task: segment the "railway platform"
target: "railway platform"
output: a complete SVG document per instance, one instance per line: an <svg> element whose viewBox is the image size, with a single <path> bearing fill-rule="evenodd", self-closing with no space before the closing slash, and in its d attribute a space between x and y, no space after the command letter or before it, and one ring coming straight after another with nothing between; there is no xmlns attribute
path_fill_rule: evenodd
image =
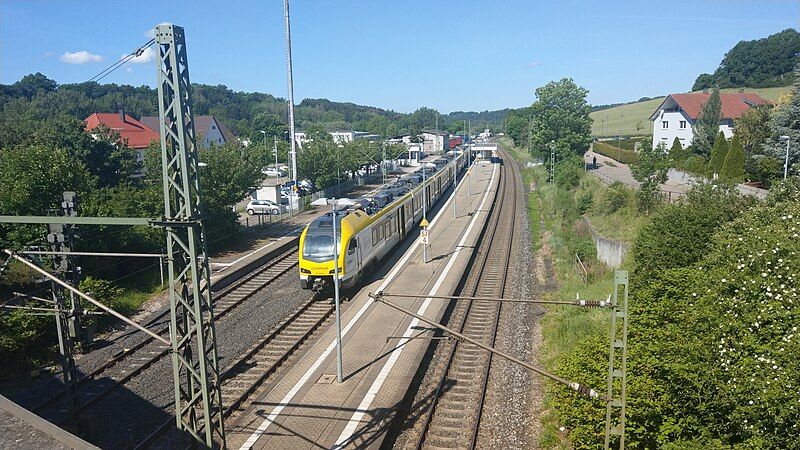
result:
<svg viewBox="0 0 800 450"><path fill-rule="evenodd" d="M489 213L499 182L501 167L497 164L477 164L459 182L455 197L457 212L453 218L453 194L443 198L430 213L428 264L424 263L421 237L410 237L389 257L370 282L345 303L341 322L343 346L343 383L337 383L335 330L332 325L306 352L301 360L289 369L242 413L234 424L228 424L227 443L230 448L378 448L383 441L431 341L434 329L390 307L376 302L367 294L377 292L417 295L451 295L461 280ZM446 300L426 298L395 299L409 309L439 322L446 308Z"/></svg>

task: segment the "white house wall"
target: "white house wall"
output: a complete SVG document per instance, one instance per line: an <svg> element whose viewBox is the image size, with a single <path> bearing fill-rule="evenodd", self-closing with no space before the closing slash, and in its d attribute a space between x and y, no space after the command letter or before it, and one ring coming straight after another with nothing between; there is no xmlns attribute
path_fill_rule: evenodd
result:
<svg viewBox="0 0 800 450"><path fill-rule="evenodd" d="M220 130L216 120L212 120L207 131L203 140L203 145L208 149L212 143L216 145L221 145L226 142L224 137Z"/></svg>
<svg viewBox="0 0 800 450"><path fill-rule="evenodd" d="M694 123L683 111L672 111L670 112L664 112L656 116L653 122L653 148L656 148L659 144L663 143L667 149L671 147L676 136L680 141L684 149L691 144L693 137L692 127ZM686 122L686 127L681 130L680 125L681 120ZM664 129L662 124L665 120L668 124L668 128Z"/></svg>

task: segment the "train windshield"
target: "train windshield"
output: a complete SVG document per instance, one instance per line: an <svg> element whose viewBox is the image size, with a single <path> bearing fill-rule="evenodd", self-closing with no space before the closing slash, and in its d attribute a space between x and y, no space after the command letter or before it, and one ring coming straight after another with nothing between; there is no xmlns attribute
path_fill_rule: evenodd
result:
<svg viewBox="0 0 800 450"><path fill-rule="evenodd" d="M317 235L306 236L303 247L303 256L308 259L320 261L333 259L333 254L334 250L333 245L333 236L321 234Z"/></svg>

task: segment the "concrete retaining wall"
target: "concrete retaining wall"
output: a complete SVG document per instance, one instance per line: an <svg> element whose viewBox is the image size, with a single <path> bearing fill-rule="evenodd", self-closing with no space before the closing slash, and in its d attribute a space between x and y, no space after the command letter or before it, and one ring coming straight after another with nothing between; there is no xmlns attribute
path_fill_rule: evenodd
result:
<svg viewBox="0 0 800 450"><path fill-rule="evenodd" d="M593 226L588 218L582 217L583 222L587 225L592 235L593 240L595 244L598 259L607 265L612 268L620 267L625 256L629 250L630 245L613 239L607 238L599 234Z"/></svg>

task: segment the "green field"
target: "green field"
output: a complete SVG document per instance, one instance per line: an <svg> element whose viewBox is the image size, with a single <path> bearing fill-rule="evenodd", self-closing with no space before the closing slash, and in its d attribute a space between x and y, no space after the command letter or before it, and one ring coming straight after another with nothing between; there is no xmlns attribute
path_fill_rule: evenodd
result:
<svg viewBox="0 0 800 450"><path fill-rule="evenodd" d="M594 121L592 127L592 136L615 136L619 134L624 136L652 134L652 124L648 118L663 101L664 97L642 102L632 103L590 113ZM791 91L791 86L782 87L753 89L746 88L746 92L756 92L764 98L774 102L783 94ZM738 88L722 89L722 92L738 92ZM641 123L641 128L637 130L637 123Z"/></svg>

